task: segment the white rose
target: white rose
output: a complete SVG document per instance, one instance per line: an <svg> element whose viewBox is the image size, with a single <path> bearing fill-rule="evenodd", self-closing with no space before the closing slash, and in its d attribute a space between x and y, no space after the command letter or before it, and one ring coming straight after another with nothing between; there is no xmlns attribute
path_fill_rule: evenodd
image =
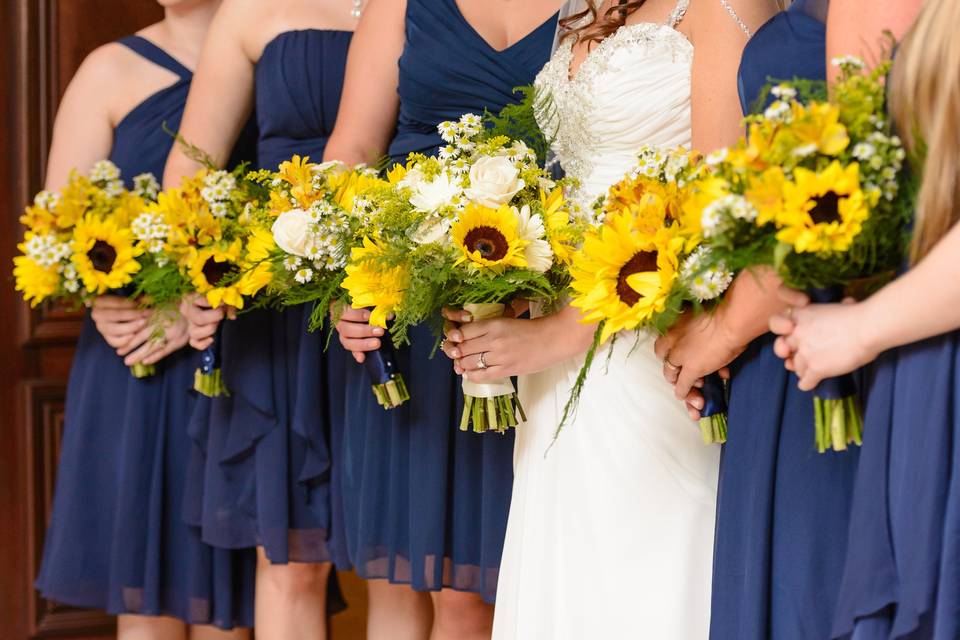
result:
<svg viewBox="0 0 960 640"><path fill-rule="evenodd" d="M461 193L461 188L459 184L452 180L448 174L442 172L431 181L421 181L412 185L413 194L409 200L418 211L429 213L435 212L445 207L452 205L454 201Z"/></svg>
<svg viewBox="0 0 960 640"><path fill-rule="evenodd" d="M413 241L419 245L438 243L443 243L447 239L451 224L451 220L444 218L431 217L423 221L415 232L412 237Z"/></svg>
<svg viewBox="0 0 960 640"><path fill-rule="evenodd" d="M470 169L470 188L465 190L467 197L474 202L483 206L494 208L507 203L520 191L526 186L524 181L519 177L520 171L507 157L486 157L477 161Z"/></svg>
<svg viewBox="0 0 960 640"><path fill-rule="evenodd" d="M310 244L310 229L311 223L310 214L301 209L293 209L279 215L272 226L272 233L277 246L289 254L301 257L306 257L307 248Z"/></svg>

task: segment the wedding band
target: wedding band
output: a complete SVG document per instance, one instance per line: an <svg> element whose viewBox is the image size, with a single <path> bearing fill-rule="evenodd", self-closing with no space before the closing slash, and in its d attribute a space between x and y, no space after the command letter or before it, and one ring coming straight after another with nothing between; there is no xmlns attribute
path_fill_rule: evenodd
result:
<svg viewBox="0 0 960 640"><path fill-rule="evenodd" d="M794 307L790 306L789 308L788 306L786 313L786 317L791 321L795 320L794 319L794 311L795 311Z"/></svg>
<svg viewBox="0 0 960 640"><path fill-rule="evenodd" d="M485 352L479 353L478 362L478 369L483 370L489 368L485 360Z"/></svg>
<svg viewBox="0 0 960 640"><path fill-rule="evenodd" d="M672 370L677 371L678 371L682 368L681 367L674 364L669 360L669 356L664 357L664 364Z"/></svg>

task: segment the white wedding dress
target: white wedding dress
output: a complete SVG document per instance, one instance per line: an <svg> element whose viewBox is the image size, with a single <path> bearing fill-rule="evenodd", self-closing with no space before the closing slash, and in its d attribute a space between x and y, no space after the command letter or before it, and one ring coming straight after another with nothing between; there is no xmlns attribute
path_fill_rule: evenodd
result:
<svg viewBox="0 0 960 640"><path fill-rule="evenodd" d="M616 639L693 640L708 637L719 447L703 445L700 433L664 379L649 337L637 344L633 334L619 336L607 367L608 346L597 355L574 418L550 446L583 357L520 379L520 396L530 420L517 429L513 496L499 581L493 635L495 640ZM641 23L625 26L595 47L570 80L571 40L563 41L536 81L537 88L552 95L553 109L543 129L556 132L554 151L568 175L582 181L578 199L592 201L631 169L643 144L670 147L691 144L691 66L694 46L675 28L683 17L688 0L681 0L666 24Z"/></svg>

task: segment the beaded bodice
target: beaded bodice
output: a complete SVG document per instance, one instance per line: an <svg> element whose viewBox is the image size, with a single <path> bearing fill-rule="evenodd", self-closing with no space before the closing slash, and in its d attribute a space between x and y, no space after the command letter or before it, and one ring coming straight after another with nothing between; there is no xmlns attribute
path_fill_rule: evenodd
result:
<svg viewBox="0 0 960 640"><path fill-rule="evenodd" d="M691 145L691 72L694 46L675 27L682 18L689 0L681 0L666 24L643 23L627 24L593 48L571 78L570 67L573 57L573 38L563 41L534 83L541 95L548 97L538 116L540 127L554 139L553 151L567 175L579 180L581 186L575 198L584 204L600 195L627 172L636 160L636 153L645 145L670 147Z"/></svg>

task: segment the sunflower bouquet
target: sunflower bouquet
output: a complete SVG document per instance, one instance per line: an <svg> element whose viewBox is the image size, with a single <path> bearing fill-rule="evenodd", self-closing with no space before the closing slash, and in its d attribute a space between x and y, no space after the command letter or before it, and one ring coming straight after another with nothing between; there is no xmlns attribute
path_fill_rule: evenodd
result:
<svg viewBox="0 0 960 640"><path fill-rule="evenodd" d="M26 229L23 241L17 246L21 254L14 258L15 287L34 308L48 299L78 305L89 304L96 296L110 293L127 296L136 275L141 269L141 247L136 243L130 221L147 207L149 202L156 198L159 186L153 175L145 174L134 177L134 190L125 189L118 167L109 161L100 161L94 165L89 176L72 173L66 186L58 192L44 191L39 193L20 219ZM130 369L135 377L145 377L153 374L153 366L136 365Z"/></svg>
<svg viewBox="0 0 960 640"><path fill-rule="evenodd" d="M163 192L131 223L137 249L144 256L143 267L135 280L137 292L159 309L175 304L186 295L193 293L203 296L214 309L226 305L243 310L246 300L260 292L269 283L269 273L257 266L271 246L270 238L254 232L251 222L255 210L266 199L266 190L241 167L230 172L205 168L176 187ZM195 376L195 390L210 397L228 393L220 372L218 346L216 342L201 354L201 365Z"/></svg>
<svg viewBox="0 0 960 640"><path fill-rule="evenodd" d="M436 158L412 153L406 165L393 168L388 177L392 188L372 198L383 219L398 222L385 234L379 228L352 252L343 286L356 304L374 306L373 323L386 328L388 317L394 316L391 331L395 344L405 344L410 327L427 322L440 327L443 307L463 308L477 320L503 316L507 304L518 298L553 305L565 290L569 280L566 266L579 239L579 224L563 194L562 186L550 181L526 143L486 131L481 116L466 114L459 121L441 123L438 128L445 143ZM463 380L465 404L460 425L463 430L503 432L525 418L510 378L484 384Z"/></svg>
<svg viewBox="0 0 960 640"><path fill-rule="evenodd" d="M713 258L737 271L759 265L773 267L788 286L807 291L818 302L837 302L843 297L844 288L856 281L880 277L893 272L901 261L909 210L901 201L900 179L905 153L886 116L883 80L890 66L884 63L868 74L859 60L848 57L833 61L843 72L830 101L816 100L803 104L795 87L784 83L771 89L775 99L764 112L747 118L748 137L734 147L711 154L706 161L717 184L718 197L703 207L701 218L702 234ZM819 451L846 449L848 444L861 442L862 423L853 377L847 376L824 381L815 391L816 445Z"/></svg>
<svg viewBox="0 0 960 640"><path fill-rule="evenodd" d="M350 168L338 162L311 163L307 157L296 156L281 164L277 173L265 173L258 179L269 188L269 202L259 210L255 225L258 233L269 239L270 247L254 267L268 274L265 301L286 306L312 303L311 330L319 329L324 323L331 307L337 308L343 293L341 285L346 275L345 268L352 251L363 247L363 238L376 227L386 234L391 227L390 221L381 221L369 195L389 190L389 184L378 177L376 171L365 167ZM401 405L410 398L404 382L396 367L390 345L385 345L379 350L369 354L364 363L371 376L373 392L381 406L390 410Z"/></svg>
<svg viewBox="0 0 960 640"><path fill-rule="evenodd" d="M686 308L702 308L715 303L732 281L733 274L720 263L708 259L708 249L702 243L699 212L700 203L716 196L717 183L704 170L696 155L682 148L668 149L645 147L638 153L638 163L632 171L609 189L604 199L597 204L596 224L586 233L582 247L572 258L572 306L581 310L583 323L598 323L595 336L564 412L561 428L574 409L592 363L600 346L625 331L663 333L675 323ZM700 430L706 443L724 442L726 438L726 408L723 383L712 375L703 388L706 404Z"/></svg>

